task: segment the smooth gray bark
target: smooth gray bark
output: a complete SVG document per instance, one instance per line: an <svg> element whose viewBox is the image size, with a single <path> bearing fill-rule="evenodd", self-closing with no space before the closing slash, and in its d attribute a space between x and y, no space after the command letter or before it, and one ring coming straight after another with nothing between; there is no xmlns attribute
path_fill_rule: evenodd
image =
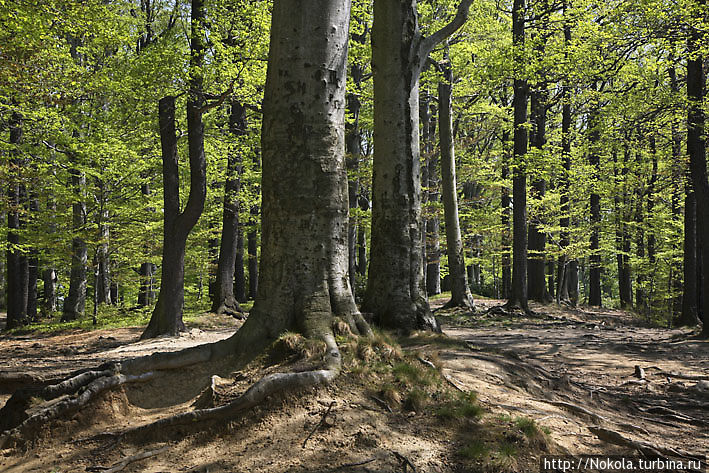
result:
<svg viewBox="0 0 709 473"><path fill-rule="evenodd" d="M81 234L85 231L86 222L85 175L76 169L70 169L71 181L74 194L74 202L72 206L72 231L74 235L72 241L72 249L70 283L68 295L64 301L62 321L74 320L84 315L85 308L87 281L87 245Z"/></svg>
<svg viewBox="0 0 709 473"><path fill-rule="evenodd" d="M419 76L428 55L434 46L452 34L465 22L471 1L463 0L453 21L428 37L422 37L418 28L418 20L415 1L375 0L372 39L374 82L374 141L372 231L369 278L362 308L373 314L376 321L382 326L406 331L414 329L440 330L426 299L423 259L423 230L421 210L421 179L419 137Z"/></svg>
<svg viewBox="0 0 709 473"><path fill-rule="evenodd" d="M439 131L441 155L441 166L442 198L444 206L444 213L451 294L451 298L443 307L462 307L468 310L475 310L472 294L468 285L458 210L455 152L453 136L452 99L453 76L450 64L443 64L443 77L438 83L439 105Z"/></svg>
<svg viewBox="0 0 709 473"><path fill-rule="evenodd" d="M262 192L262 245L258 293L249 317L236 336L259 345L274 339L287 330L299 331L307 336L324 340L330 348L337 350L331 328L336 315L346 320L354 331L369 332L355 304L348 278L348 192L345 162L344 124L347 48L350 2L345 0L276 0L273 10L268 70L263 104L262 151L263 155Z"/></svg>

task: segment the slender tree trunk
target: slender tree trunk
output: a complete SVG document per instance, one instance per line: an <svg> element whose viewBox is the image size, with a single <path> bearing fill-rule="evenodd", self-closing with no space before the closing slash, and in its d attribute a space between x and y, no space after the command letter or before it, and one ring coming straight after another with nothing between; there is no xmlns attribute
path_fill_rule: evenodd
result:
<svg viewBox="0 0 709 473"><path fill-rule="evenodd" d="M243 225L240 220L237 224L236 247L234 279L234 296L239 303L243 303L247 301L246 287L246 280L244 266L244 238Z"/></svg>
<svg viewBox="0 0 709 473"><path fill-rule="evenodd" d="M562 88L562 138L562 165L563 169L560 179L561 183L560 202L561 217L560 222L560 238L559 243L561 251L558 264L556 300L558 304L564 301L570 301L570 283L571 261L567 253L570 242L570 235L569 231L570 223L570 182L571 160L571 128L572 124L571 103L571 89L568 78L563 81ZM571 40L571 23L568 17L568 2L564 0L563 4L564 18L564 58L568 59Z"/></svg>
<svg viewBox="0 0 709 473"><path fill-rule="evenodd" d="M597 122L598 111L594 109L589 114L588 122L589 124L589 163L593 169L593 173L592 188L590 198L590 222L591 226L589 268L589 293L588 302L590 306L595 306L599 307L602 305L601 282L601 258L599 242L600 238L600 195L598 189L600 174L600 155L599 146L600 134L599 125Z"/></svg>
<svg viewBox="0 0 709 473"><path fill-rule="evenodd" d="M241 158L235 150L228 154L227 175L224 190L223 222L216 274L216 282L214 288L212 312L219 314L225 313L234 316L240 316L243 311L239 305L234 294L234 279L237 249L237 236L239 228L239 203ZM235 140L247 133L246 114L246 108L236 100L232 100L230 116L230 131Z"/></svg>
<svg viewBox="0 0 709 473"><path fill-rule="evenodd" d="M74 234L72 241L72 249L70 283L68 295L64 301L62 321L74 320L82 316L85 310L87 281L87 244L81 235L84 231L86 223L85 180L85 175L76 169L71 169L70 172L75 201L72 205L72 230Z"/></svg>
<svg viewBox="0 0 709 473"><path fill-rule="evenodd" d="M683 220L680 203L685 195L685 184L684 175L685 169L682 148L682 138L680 132L681 119L675 119L672 123L671 129L672 145L672 193L671 206L673 219L677 229ZM678 263L677 258L673 258L670 277L670 288L673 294L672 303L672 311L675 324L687 324L682 320L682 300L683 282L682 277L683 267ZM675 66L671 66L669 71L671 91L679 97L680 87L676 74ZM672 238L673 242L672 247L675 254L683 251L678 238ZM696 324L696 319L688 324Z"/></svg>
<svg viewBox="0 0 709 473"><path fill-rule="evenodd" d="M37 284L39 277L39 257L37 249L33 247L29 251L27 260L28 268L28 280L27 291L28 295L27 304L27 316L30 321L38 321L38 288ZM30 218L39 212L39 204L36 195L30 190L28 206Z"/></svg>
<svg viewBox="0 0 709 473"><path fill-rule="evenodd" d="M504 300L510 298L511 290L511 253L510 228L511 198L509 188L503 185L501 192L501 203L502 211L501 215L502 231L502 285L501 296ZM509 178L509 158L507 150L507 144L509 140L509 135L507 131L502 132L503 153L501 175L502 180L505 181Z"/></svg>
<svg viewBox="0 0 709 473"><path fill-rule="evenodd" d="M703 105L705 89L705 80L703 67L704 59L700 51L702 43L702 33L696 29L692 29L688 43L687 76L687 93L689 104L687 127L687 148L690 161L690 169L692 185L697 203L696 210L696 233L698 242L705 242L709 240L709 184L706 167L705 120ZM701 266L701 280L698 285L698 294L703 296L699 310L704 319L702 336L709 337L709 297L705 297L709 292L709 251L704 247L700 253L702 259L698 262ZM697 7L703 9L706 4L705 0L696 0Z"/></svg>
<svg viewBox="0 0 709 473"><path fill-rule="evenodd" d="M438 156L435 150L436 117L437 109L431 102L430 96L426 95L421 101L419 113L422 126L422 146L424 166L422 170L422 183L427 187L422 196L425 204L430 204L425 214L425 231L423 236L425 241L425 255L424 253L426 275L425 280L427 295L431 296L441 293L440 261L441 254L440 245L440 226L438 210L435 208L439 201Z"/></svg>
<svg viewBox="0 0 709 473"><path fill-rule="evenodd" d="M528 82L523 76L523 60L521 56L525 42L525 27L524 22L525 0L514 0L512 13L513 43L517 56L514 60L515 64L514 95L513 103L514 123L513 188L513 250L512 285L509 299L506 305L510 308L519 308L528 311L527 262L527 249L528 245L527 230L527 180L525 158L527 152L528 138L527 128Z"/></svg>
<svg viewBox="0 0 709 473"><path fill-rule="evenodd" d="M204 65L205 46L204 32L205 8L202 0L192 0L190 46L191 52L190 63L189 94L187 105L188 150L190 166L190 189L188 201L182 213L180 213L179 184L179 173L177 157L175 126L175 98L170 96L161 99L159 105L159 117L163 162L165 217L161 287L157 302L149 324L140 338L150 338L165 334L175 335L185 329L181 318L184 299L184 260L187 237L203 211L206 195L206 162L204 152L204 126L202 120L202 107L204 106L202 69Z"/></svg>
<svg viewBox="0 0 709 473"><path fill-rule="evenodd" d="M644 277L644 273L643 269L645 257L645 233L644 228L645 222L645 217L643 207L643 197L644 192L639 189L636 198L636 203L635 220L637 229L635 237L636 241L636 256L640 262L636 277L636 310L647 315L647 302L645 296Z"/></svg>
<svg viewBox="0 0 709 473"><path fill-rule="evenodd" d="M357 272L362 276L366 276L367 266L367 243L365 229L364 225L359 225L357 235L357 247L358 251L357 266Z"/></svg>
<svg viewBox="0 0 709 473"><path fill-rule="evenodd" d="M361 106L361 102L356 94L348 94L347 99L347 112L350 116L350 120L346 125L346 137L345 141L347 158L346 163L348 171L353 174L358 170L361 153L361 135L359 125L359 114ZM350 281L350 287L355 290L355 279L357 264L357 257L356 244L358 223L353 211L357 207L358 201L358 196L359 180L354 176L348 178L348 189L350 214L348 234L348 274ZM357 77L362 76L360 72L354 70L360 67L353 65L353 76Z"/></svg>
<svg viewBox="0 0 709 473"><path fill-rule="evenodd" d="M96 300L98 304L111 304L111 286L110 269L109 246L110 232L108 223L109 213L107 209L103 208L99 212L99 219L98 224L99 238L98 247L96 253L96 260L98 273L96 291ZM99 181L98 185L100 192L100 196L101 206L104 207L106 203L106 199L104 195L103 183Z"/></svg>
<svg viewBox="0 0 709 473"><path fill-rule="evenodd" d="M446 230L447 251L451 286L451 298L444 307L462 307L468 310L475 310L472 294L468 285L458 210L455 152L453 136L452 103L452 90L453 76L450 61L443 65L443 77L438 83L439 106L439 129L441 156L441 170L442 192Z"/></svg>
<svg viewBox="0 0 709 473"><path fill-rule="evenodd" d="M28 257L17 247L21 243L19 232L23 225L21 216L22 196L24 192L24 187L21 183L21 177L22 162L19 156L19 151L12 149L10 159L11 173L9 177L8 196L9 207L7 212L8 224L8 235L7 239L9 246L6 253L7 263L7 319L6 328L11 329L25 324L29 322L27 314L29 274ZM19 146L22 140L22 119L18 112L14 112L11 117L9 125L10 131L10 145Z"/></svg>
<svg viewBox="0 0 709 473"><path fill-rule="evenodd" d="M546 259L545 255L546 235L540 227L543 222L536 218L532 218L529 224L528 247L529 253L527 273L528 291L528 298L540 302L549 302L551 298L546 287L545 273ZM546 104L547 92L545 88L541 90L535 90L531 95L531 119L534 132L531 141L531 146L541 151L546 142ZM545 196L547 183L545 179L534 179L531 185L534 198L541 200Z"/></svg>
<svg viewBox="0 0 709 473"><path fill-rule="evenodd" d="M630 241L626 222L627 218L626 208L628 204L627 199L627 174L628 170L627 165L629 151L626 146L624 154L622 169L620 176L617 180L620 187L620 191L616 191L614 198L616 221L616 257L618 272L619 295L621 308L627 309L632 307L632 297L631 276L629 262ZM617 161L617 157L614 153L614 161Z"/></svg>
<svg viewBox="0 0 709 473"><path fill-rule="evenodd" d="M141 264L139 271L140 283L137 303L139 307L144 307L153 306L155 295L155 280L156 264L149 262L145 262ZM151 193L150 185L147 182L141 185L141 194L147 198ZM145 248L146 252L149 252L149 245L145 244ZM155 210L149 207L147 212L152 212Z"/></svg>
<svg viewBox="0 0 709 473"><path fill-rule="evenodd" d="M259 205L252 205L250 209L251 225L250 229L247 235L248 274L248 289L249 299L255 299L257 294L259 278L258 249L258 235L256 229L256 223L259 217ZM258 162L258 157L254 157L255 161Z"/></svg>

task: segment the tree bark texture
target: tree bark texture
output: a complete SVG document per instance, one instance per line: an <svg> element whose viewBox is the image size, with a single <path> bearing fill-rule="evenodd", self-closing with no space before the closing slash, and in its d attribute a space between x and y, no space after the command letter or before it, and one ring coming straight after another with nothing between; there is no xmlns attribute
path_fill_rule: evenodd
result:
<svg viewBox="0 0 709 473"><path fill-rule="evenodd" d="M501 261L502 271L501 292L500 296L504 299L509 299L511 291L511 282L512 278L511 269L511 248L510 227L511 205L512 203L509 188L504 185L501 189L501 206L502 210L501 214L502 232L501 238L502 246L502 256ZM502 181L506 181L509 177L509 164L510 160L507 152L509 137L509 133L504 130L502 135L503 151L501 174Z"/></svg>
<svg viewBox="0 0 709 473"><path fill-rule="evenodd" d="M600 137L597 120L598 110L592 110L589 114L588 122L589 130L589 162L593 170L592 188L590 198L590 220L591 228L589 266L589 297L588 302L590 306L595 306L599 307L602 305L601 284L601 258L599 245L601 217L600 212L600 195L598 189L600 174L600 153L598 148Z"/></svg>
<svg viewBox="0 0 709 473"><path fill-rule="evenodd" d="M461 0L455 18L448 24L425 39L419 32L415 0L396 2L389 0L375 0L372 36L372 64L374 76L374 144L372 230L369 279L363 305L382 326L407 331L415 328L440 330L426 299L423 259L419 133L419 75L432 48L461 27L465 21L471 0Z"/></svg>
<svg viewBox="0 0 709 473"><path fill-rule="evenodd" d="M70 282L68 294L64 301L62 321L74 320L82 316L85 310L87 281L87 245L82 236L86 225L85 175L77 169L70 169L72 187L74 194L74 202L72 206L72 230L74 235L72 241L72 248Z"/></svg>
<svg viewBox="0 0 709 473"><path fill-rule="evenodd" d="M175 127L175 98L170 96L162 98L159 103L159 118L163 163L164 197L164 236L161 285L157 303L148 326L141 337L150 338L164 334L175 335L184 329L182 318L182 309L184 298L184 259L187 238L203 211L206 195L206 162L204 152L204 126L202 120L202 109L204 105L202 69L204 65L205 46L204 31L205 10L203 0L192 0L190 44L191 54L190 63L189 94L187 104L187 117L188 149L190 168L190 190L188 200L184 209L180 214L179 181Z"/></svg>
<svg viewBox="0 0 709 473"><path fill-rule="evenodd" d="M709 240L709 182L707 178L706 160L705 121L703 105L705 90L705 79L703 67L704 58L700 51L702 36L700 31L693 29L688 41L687 78L687 95L689 103L687 126L687 150L689 157L691 179L696 201L696 229L697 241L703 243ZM697 287L699 295L703 295L699 309L704 319L702 336L709 337L709 276L709 252L704 246L700 253L702 258L700 263L702 268L700 281ZM705 8L706 0L697 0L696 4L700 8Z"/></svg>
<svg viewBox="0 0 709 473"><path fill-rule="evenodd" d="M439 131L441 155L441 171L442 191L449 271L451 287L451 298L444 307L462 307L468 310L474 310L473 298L468 285L458 210L455 152L453 136L452 103L453 74L449 61L443 65L443 76L438 85L439 105Z"/></svg>
<svg viewBox="0 0 709 473"><path fill-rule="evenodd" d="M528 87L527 80L523 78L521 52L524 48L525 40L525 27L524 22L525 0L514 0L512 13L513 25L513 43L518 55L515 59L515 69L513 109L514 117L513 158L513 239L512 284L507 306L511 308L517 307L528 311L527 260L528 237L527 232L527 192L526 157L528 142L527 121Z"/></svg>
<svg viewBox="0 0 709 473"><path fill-rule="evenodd" d="M7 270L7 319L6 328L11 329L25 324L29 322L27 315L29 272L28 256L22 252L18 246L21 242L19 232L23 224L20 217L24 187L21 183L21 175L22 163L17 150L11 150L10 166L12 171L10 176L7 195L9 204L7 213L8 225L8 234L7 238L8 248L6 252ZM10 125L10 145L19 146L22 140L22 117L16 112L11 115Z"/></svg>
<svg viewBox="0 0 709 473"><path fill-rule="evenodd" d="M528 298L540 302L549 302L551 298L547 289L545 276L546 260L545 254L546 240L546 234L541 229L542 222L537 218L532 218L529 223L528 248L528 265L527 272ZM548 93L544 87L539 90L535 90L531 95L531 117L533 133L530 145L541 152L546 142L546 101ZM541 200L545 196L547 184L544 179L538 178L531 183L533 198ZM540 83L536 87L543 87Z"/></svg>
<svg viewBox="0 0 709 473"><path fill-rule="evenodd" d="M344 0L276 0L273 9L269 61L263 106L262 149L263 157L262 190L262 242L258 294L249 318L239 332L250 340L271 341L287 330L294 330L333 345L332 325L334 316L342 317L355 332L368 330L355 304L348 278L348 191L345 158L345 139L344 126L347 49L350 3Z"/></svg>
<svg viewBox="0 0 709 473"><path fill-rule="evenodd" d="M212 312L219 314L226 313L230 315L237 315L243 312L236 299L234 292L234 279L237 249L237 234L239 230L239 203L241 158L236 151L231 151L227 158L227 174L224 191L223 221L213 298ZM246 108L236 100L232 100L229 122L231 135L236 140L247 133L246 114Z"/></svg>
<svg viewBox="0 0 709 473"><path fill-rule="evenodd" d="M420 102L419 114L422 126L422 146L424 166L422 170L422 183L427 187L422 196L425 204L430 204L424 219L425 230L423 235L425 252L424 256L426 293L429 297L441 293L440 259L441 255L440 244L440 224L437 209L429 208L435 206L439 200L439 187L438 170L439 160L435 149L436 117L437 109L431 102L431 97L427 94Z"/></svg>

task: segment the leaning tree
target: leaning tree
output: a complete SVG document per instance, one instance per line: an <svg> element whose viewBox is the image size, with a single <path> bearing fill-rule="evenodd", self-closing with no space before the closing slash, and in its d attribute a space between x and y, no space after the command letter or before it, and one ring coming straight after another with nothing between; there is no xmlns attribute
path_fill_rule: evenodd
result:
<svg viewBox="0 0 709 473"><path fill-rule="evenodd" d="M76 373L61 383L36 390L22 390L15 393L0 413L0 448L7 445L9 440L29 436L50 419L87 404L99 392L129 382L148 381L160 372L235 355L234 364L250 359L285 331L295 331L324 342L327 348L321 365L307 371L271 374L261 379L233 402L219 407L191 411L136 428L132 432L170 425L192 424L197 420L224 418L256 404L273 392L328 383L339 373L341 359L332 328L338 320L344 320L355 334L370 335L371 331L355 305L348 279L348 193L344 151L344 123L347 45L350 8L350 0L275 0L273 8L271 39L263 107L262 147L263 153L263 224L261 269L257 298L247 321L231 338L171 353L159 353ZM48 403L37 404L42 398Z"/></svg>

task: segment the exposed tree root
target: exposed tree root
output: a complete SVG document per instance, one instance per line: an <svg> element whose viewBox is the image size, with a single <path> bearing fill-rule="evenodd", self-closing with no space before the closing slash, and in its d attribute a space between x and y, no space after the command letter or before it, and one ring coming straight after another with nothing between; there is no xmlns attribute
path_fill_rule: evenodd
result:
<svg viewBox="0 0 709 473"><path fill-rule="evenodd" d="M624 446L638 451L646 455L667 456L705 460L704 455L695 454L667 447L656 445L641 441L632 440L615 431L597 426L590 426L587 428L601 440L617 445Z"/></svg>
<svg viewBox="0 0 709 473"><path fill-rule="evenodd" d="M0 448L5 448L15 441L32 436L40 429L42 425L62 415L72 412L88 403L98 394L109 389L128 383L146 381L154 377L153 371L137 375L116 374L109 376L102 376L90 382L81 393L74 397L68 397L58 402L48 402L47 406L28 417L14 428L0 434Z"/></svg>
<svg viewBox="0 0 709 473"><path fill-rule="evenodd" d="M142 452L125 458L108 468L100 467L88 467L86 471L90 471L106 473L116 473L124 469L128 464L157 455L168 449L170 447L166 445L166 446L154 450Z"/></svg>
<svg viewBox="0 0 709 473"><path fill-rule="evenodd" d="M574 412L583 414L591 418L596 422L606 422L609 420L604 417L590 411L582 407L571 403L560 401L556 401L541 399L534 399L534 401L541 402L553 405Z"/></svg>

